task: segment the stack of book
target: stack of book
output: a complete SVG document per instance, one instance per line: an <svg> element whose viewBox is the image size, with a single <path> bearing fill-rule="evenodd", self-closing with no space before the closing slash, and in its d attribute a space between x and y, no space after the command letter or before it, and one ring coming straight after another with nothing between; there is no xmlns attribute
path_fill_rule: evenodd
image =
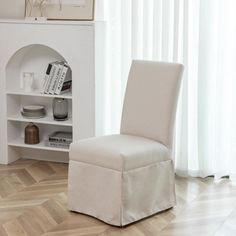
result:
<svg viewBox="0 0 236 236"><path fill-rule="evenodd" d="M69 147L72 142L72 132L71 132L58 131L53 133L48 136L47 146L61 148L69 148Z"/></svg>
<svg viewBox="0 0 236 236"><path fill-rule="evenodd" d="M53 94L57 95L68 92L71 90L72 82L72 73L70 68L66 61L56 61L48 64L48 65L41 90L41 93L48 94Z"/></svg>

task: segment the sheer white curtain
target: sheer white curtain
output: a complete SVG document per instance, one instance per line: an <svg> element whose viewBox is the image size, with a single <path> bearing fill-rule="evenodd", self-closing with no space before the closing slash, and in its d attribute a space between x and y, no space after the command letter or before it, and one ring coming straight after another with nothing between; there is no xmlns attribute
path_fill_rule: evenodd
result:
<svg viewBox="0 0 236 236"><path fill-rule="evenodd" d="M236 94L236 37L236 0L97 0L97 17L105 20L107 25L106 44L106 81L104 85L105 110L104 115L104 133L110 133L117 132L119 128L122 103L127 76L130 65L132 59L143 59L182 62L185 66L185 71L177 118L175 148L176 172L180 175L205 176L214 174L217 178L228 174L233 178L236 174Z"/></svg>

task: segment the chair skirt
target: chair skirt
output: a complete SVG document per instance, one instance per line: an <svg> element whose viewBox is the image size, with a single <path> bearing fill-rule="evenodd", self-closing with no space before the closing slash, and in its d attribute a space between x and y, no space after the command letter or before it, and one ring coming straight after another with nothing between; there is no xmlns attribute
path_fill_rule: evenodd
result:
<svg viewBox="0 0 236 236"><path fill-rule="evenodd" d="M159 212L174 207L176 203L175 190L174 171L172 159L159 162L146 166L126 171L120 171L78 161L70 160L69 165L68 205L69 210L89 215L99 219L109 224L117 226L124 226Z"/></svg>

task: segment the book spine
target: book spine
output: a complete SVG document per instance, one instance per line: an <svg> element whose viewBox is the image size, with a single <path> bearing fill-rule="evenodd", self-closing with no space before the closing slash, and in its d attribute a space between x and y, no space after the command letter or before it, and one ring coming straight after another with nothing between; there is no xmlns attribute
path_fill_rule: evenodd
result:
<svg viewBox="0 0 236 236"><path fill-rule="evenodd" d="M49 92L50 94L54 94L55 89L57 84L62 72L63 67L64 66L60 64L59 63L58 68L57 72L56 72L51 84Z"/></svg>
<svg viewBox="0 0 236 236"><path fill-rule="evenodd" d="M51 72L52 66L51 62L49 65L48 63L48 65L44 79L42 85L40 92L43 93L44 93L45 89L47 85L48 80Z"/></svg>
<svg viewBox="0 0 236 236"><path fill-rule="evenodd" d="M72 141L71 139L62 138L50 137L49 136L49 141L53 142L57 142L66 143L70 144Z"/></svg>
<svg viewBox="0 0 236 236"><path fill-rule="evenodd" d="M63 67L61 75L58 81L57 86L54 93L57 95L61 94L60 93L64 82L69 68L68 67L67 65L63 65L65 66Z"/></svg>
<svg viewBox="0 0 236 236"><path fill-rule="evenodd" d="M70 144L59 143L49 142L48 140L47 145L47 146L61 148L69 148Z"/></svg>
<svg viewBox="0 0 236 236"><path fill-rule="evenodd" d="M57 65L55 64L53 64L51 71L52 69L52 73L50 73L50 74L47 85L45 92L47 94L49 94L50 87L53 79L55 75L57 69Z"/></svg>
<svg viewBox="0 0 236 236"><path fill-rule="evenodd" d="M64 67L66 64L65 63L67 62L63 62L63 64L61 64L61 68L59 76L55 84L54 89L54 94L57 94L55 92L58 86L60 80L62 76Z"/></svg>
<svg viewBox="0 0 236 236"><path fill-rule="evenodd" d="M55 68L55 70L54 74L51 79L50 84L48 88L48 92L46 93L51 94L52 94L52 89L53 85L55 82L57 78L58 70L59 72L60 64L59 66L56 62L56 64L54 64Z"/></svg>

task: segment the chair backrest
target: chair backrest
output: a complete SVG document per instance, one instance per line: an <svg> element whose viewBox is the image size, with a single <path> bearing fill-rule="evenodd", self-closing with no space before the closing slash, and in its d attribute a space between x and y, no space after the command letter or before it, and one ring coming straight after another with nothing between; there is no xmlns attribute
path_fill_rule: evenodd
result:
<svg viewBox="0 0 236 236"><path fill-rule="evenodd" d="M132 63L127 84L122 116L121 127L120 134L126 134L140 136L155 140L171 148L172 144L174 123L175 119L177 102L183 70L183 65L175 63L156 62L148 61L142 61L134 60Z"/></svg>

